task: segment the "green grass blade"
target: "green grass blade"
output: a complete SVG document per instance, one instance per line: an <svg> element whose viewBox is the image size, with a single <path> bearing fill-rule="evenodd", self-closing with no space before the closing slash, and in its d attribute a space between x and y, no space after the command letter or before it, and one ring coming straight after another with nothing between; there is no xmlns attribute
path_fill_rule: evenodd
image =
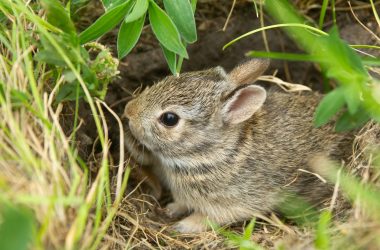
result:
<svg viewBox="0 0 380 250"><path fill-rule="evenodd" d="M329 232L330 228L331 218L331 214L329 211L325 211L321 213L317 226L314 243L315 248L319 250L328 250L330 249L331 241Z"/></svg>
<svg viewBox="0 0 380 250"><path fill-rule="evenodd" d="M319 23L319 28L322 29L324 24L324 20L326 12L328 5L329 0L323 0L323 1L320 14Z"/></svg>
<svg viewBox="0 0 380 250"><path fill-rule="evenodd" d="M374 16L379 27L380 27L380 19L375 6L373 2L373 0L370 0L371 5Z"/></svg>
<svg viewBox="0 0 380 250"><path fill-rule="evenodd" d="M223 46L223 50L224 50L231 45L244 38L253 34L266 30L277 28L285 27L302 28L315 32L316 34L323 35L328 35L327 33L316 28L311 26L299 23L285 23L281 24L271 25L263 27L253 30L242 35L237 38L234 39L225 45Z"/></svg>

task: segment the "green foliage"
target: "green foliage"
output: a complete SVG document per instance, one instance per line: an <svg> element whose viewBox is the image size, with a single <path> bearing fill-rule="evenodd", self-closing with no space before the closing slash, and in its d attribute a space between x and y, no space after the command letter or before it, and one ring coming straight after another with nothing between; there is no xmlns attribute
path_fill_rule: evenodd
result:
<svg viewBox="0 0 380 250"><path fill-rule="evenodd" d="M125 16L132 8L132 2L133 1L129 0L108 10L107 12L94 22L91 26L81 33L79 37L82 45L97 38L108 32L116 26Z"/></svg>
<svg viewBox="0 0 380 250"><path fill-rule="evenodd" d="M138 0L130 13L125 19L125 23L133 22L134 21L141 18L143 16L145 16L148 9L149 4L149 0L140 0L139 2Z"/></svg>
<svg viewBox="0 0 380 250"><path fill-rule="evenodd" d="M320 14L319 23L319 28L321 29L323 28L324 20L326 13L326 12L328 5L329 0L323 0L323 1Z"/></svg>
<svg viewBox="0 0 380 250"><path fill-rule="evenodd" d="M255 225L256 218L253 218L244 230L243 234L238 234L238 233L222 229L223 228L217 228L217 231L228 239L228 243L234 247L234 248L238 248L240 250L258 250L262 249L258 244L254 243L251 239ZM217 226L213 225L214 229Z"/></svg>
<svg viewBox="0 0 380 250"><path fill-rule="evenodd" d="M301 17L295 9L286 0L268 0L263 4L266 10L279 24L259 28L243 35L226 44L224 48L247 36L260 32L267 29L283 27L294 41L308 53L301 54L255 51L250 51L247 55L253 57L259 57L286 60L315 62L319 64L325 77L338 83L337 87L325 96L317 108L315 116L315 126L322 126L336 118L335 130L343 131L360 127L371 119L380 122L380 85L378 80L369 75L365 66L380 66L380 58L361 57L352 49L358 45L349 45L340 38L338 29L335 25L336 20L335 13L335 1L330 1L334 25L327 34L321 30L324 25L324 21L329 1L323 0L319 21L319 29L310 25L306 25L307 21ZM315 228L314 245L315 249L331 249L335 246L346 245L348 237L344 235L332 235L332 231L339 233L339 229L332 227L332 216L330 211L324 211L320 213L298 198L293 196L288 196L295 200L287 200L280 206L280 210L285 217L301 225ZM379 189L370 183L365 183L345 172L340 170L332 163L328 164L321 171L324 177L331 182L336 183L339 175L339 189L353 201L359 199L361 208L374 220L378 221L380 217ZM359 45L360 48L379 48L369 45ZM378 15L371 0L372 7L377 21ZM342 242L337 243L333 237L340 237ZM227 234L226 237L236 239L235 235ZM374 176L378 176L379 173L375 171Z"/></svg>
<svg viewBox="0 0 380 250"><path fill-rule="evenodd" d="M161 47L163 51L164 56L166 60L170 70L173 73L171 74L176 74L177 72L177 58L175 53L169 50L165 47L161 45Z"/></svg>
<svg viewBox="0 0 380 250"><path fill-rule="evenodd" d="M21 207L17 207L6 203L0 203L0 245L2 249L13 250L29 250L35 236L36 230L36 226L34 217L31 211Z"/></svg>
<svg viewBox="0 0 380 250"><path fill-rule="evenodd" d="M186 50L184 46L181 41L181 37L177 28L174 23L170 18L155 2L151 0L149 7L149 18L151 22L152 29L157 38L164 47L173 52L177 54L186 58L188 57Z"/></svg>
<svg viewBox="0 0 380 250"><path fill-rule="evenodd" d="M343 89L341 88L337 88L326 95L317 108L315 116L315 124L317 127L325 125L344 105L345 102Z"/></svg>
<svg viewBox="0 0 380 250"><path fill-rule="evenodd" d="M80 41L87 39L95 34L90 32L84 33L78 38L75 27L67 11L58 0L42 0L42 7L46 10L47 16L47 20L50 24L59 29L59 31L51 34L55 41L64 51L64 56L57 52L56 48L46 36L41 36L38 46L38 51L34 58L36 61L46 63L55 68L58 75L64 75L64 84L59 88L55 102L58 103L64 101L70 101L85 97L84 91L80 86L79 81L67 64L67 58L71 61L79 71L91 95L95 97L104 98L106 93L107 87L112 78L117 74L117 61L113 60L109 51L104 47L97 47L98 50L95 59L92 59L88 51L81 46ZM86 46L93 50L96 45L92 44L92 46ZM126 4L117 6L126 8ZM99 22L95 22L92 26L97 26ZM104 76L108 71L108 77ZM106 16L103 20L110 17Z"/></svg>
<svg viewBox="0 0 380 250"><path fill-rule="evenodd" d="M325 211L320 214L319 219L316 230L314 244L316 249L321 250L326 250L330 249L330 237L329 233L331 220L331 214L329 211Z"/></svg>
<svg viewBox="0 0 380 250"><path fill-rule="evenodd" d="M27 105L30 101L31 97L26 93L16 89L8 89L8 85L7 87L3 82L0 81L0 104L3 105L5 104L7 98L6 95L10 94L10 100L13 108L14 107L15 108Z"/></svg>
<svg viewBox="0 0 380 250"><path fill-rule="evenodd" d="M348 111L346 111L341 115L336 123L335 128L336 132L342 132L348 130L354 129L358 127L360 127L366 123L370 120L370 117L364 108L359 108L356 112L352 114Z"/></svg>
<svg viewBox="0 0 380 250"><path fill-rule="evenodd" d="M171 1L173 0L164 0L164 5L167 12L170 17L173 21L184 40L188 43L192 43L197 40L197 36L195 22L192 7L189 1L187 0Z"/></svg>
<svg viewBox="0 0 380 250"><path fill-rule="evenodd" d="M314 225L318 220L319 214L317 210L313 208L310 204L300 197L295 194L284 194L281 196L286 197L284 200L278 207L281 213L288 219L300 226L305 226Z"/></svg>
<svg viewBox="0 0 380 250"><path fill-rule="evenodd" d="M321 67L323 72L327 78L337 81L341 85L336 91L326 96L318 108L316 113L315 120L316 127L326 124L332 117L343 109L342 115L338 120L336 126L336 131L342 131L359 127L371 118L380 121L380 104L379 99L376 93L379 85L376 80L369 75L364 65L380 61L378 60L365 60L357 55L353 49L344 41L339 36L338 28L334 25L328 34L316 28L303 24L306 22L286 0L280 0L276 1L266 1L264 5L268 13L281 24L271 26L270 28L279 27L283 27L294 41L308 53L308 55L304 55L277 53L250 52L248 55L290 60L304 60L317 62ZM247 36L269 28L265 27L247 33L232 41L224 46L226 47L240 39ZM326 5L322 9L320 24L322 25L326 9ZM345 101L342 103L342 96Z"/></svg>
<svg viewBox="0 0 380 250"><path fill-rule="evenodd" d="M173 74L178 74L180 70L183 58L188 58L186 47L188 43L196 42L197 38L196 28L194 16L194 12L197 1L182 0L172 1L164 1L165 11L153 0L132 0L122 1L102 0L103 4L105 8L106 12L89 27L80 34L81 45L102 36L121 23L117 41L118 58L124 58L135 46L141 34L145 21L145 16L149 13L149 19L152 29L162 48L170 69Z"/></svg>
<svg viewBox="0 0 380 250"><path fill-rule="evenodd" d="M337 27L335 25L330 31L328 36L319 36L301 29L297 29L290 27L286 29L293 39L311 55L312 55L321 66L327 77L331 79L335 79L340 85L341 91L344 95L344 97L350 117L357 117L354 119L350 119L350 123L346 122L348 116L342 117L339 123L338 130L344 130L360 126L370 117L380 121L380 104L371 93L372 93L375 83L368 74L360 57L348 46L346 42L340 39ZM286 1L280 0L275 3L272 1L267 1L265 5L266 10L279 22L303 23L304 21ZM331 96L326 96L324 102L320 103L325 107L334 106L331 110L338 112L337 106L342 106L339 100L337 105ZM315 120L317 125L325 123L326 119L332 118L330 112L326 117L324 112L317 112ZM367 112L358 112L359 109L366 110ZM320 106L318 110L323 110Z"/></svg>

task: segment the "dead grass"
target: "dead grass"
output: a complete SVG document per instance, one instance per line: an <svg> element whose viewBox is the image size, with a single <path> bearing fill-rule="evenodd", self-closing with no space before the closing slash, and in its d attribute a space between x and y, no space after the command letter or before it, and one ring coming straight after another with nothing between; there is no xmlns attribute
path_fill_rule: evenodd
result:
<svg viewBox="0 0 380 250"><path fill-rule="evenodd" d="M173 223L166 218L160 210L161 204L148 195L149 188L140 186L132 190L129 190L129 194L124 198L110 229L107 237L103 243L103 248L121 249L231 249L224 237L214 231L205 232L200 234L176 235L169 227ZM376 235L380 234L380 223L367 215L361 204L360 198L350 205L343 196L338 183L335 192L320 210L331 209L334 215L332 231L333 248L341 249L342 246L348 246L350 250L353 246L365 249L371 249L377 241ZM281 246L285 249L299 249L312 248L314 243L314 228L307 226L297 226L291 221L284 221L273 213L267 216L260 216L251 239L265 248L277 248ZM352 175L358 176L364 182L370 182L380 187L379 173L374 164L380 146L380 125L370 122L357 135L353 148L352 161L346 164ZM246 223L237 223L226 228L232 231L243 232Z"/></svg>

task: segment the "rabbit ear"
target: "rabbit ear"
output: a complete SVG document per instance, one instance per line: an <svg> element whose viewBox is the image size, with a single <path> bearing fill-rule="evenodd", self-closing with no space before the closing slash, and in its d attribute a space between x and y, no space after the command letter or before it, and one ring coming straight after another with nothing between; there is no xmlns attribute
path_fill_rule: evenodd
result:
<svg viewBox="0 0 380 250"><path fill-rule="evenodd" d="M262 106L266 99L266 93L265 89L259 86L255 85L248 85L243 87L239 87L229 95L223 105L222 111L222 115L224 122L232 124L237 124L247 120Z"/></svg>
<svg viewBox="0 0 380 250"><path fill-rule="evenodd" d="M234 83L239 85L244 84L252 84L257 78L263 74L268 67L270 63L270 61L265 59L252 59L234 68L228 75L230 80Z"/></svg>

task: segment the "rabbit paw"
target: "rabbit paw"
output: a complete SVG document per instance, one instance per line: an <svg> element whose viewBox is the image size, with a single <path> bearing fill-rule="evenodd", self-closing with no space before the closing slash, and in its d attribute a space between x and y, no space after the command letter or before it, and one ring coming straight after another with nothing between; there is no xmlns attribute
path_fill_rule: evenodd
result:
<svg viewBox="0 0 380 250"><path fill-rule="evenodd" d="M173 229L178 232L183 233L197 233L205 231L208 229L206 222L206 217L201 214L197 213L194 213L180 221L173 225Z"/></svg>
<svg viewBox="0 0 380 250"><path fill-rule="evenodd" d="M180 203L176 202L171 202L173 203L169 203L165 208L165 213L169 218L174 219L181 217L183 215L188 212L188 210L186 206Z"/></svg>

